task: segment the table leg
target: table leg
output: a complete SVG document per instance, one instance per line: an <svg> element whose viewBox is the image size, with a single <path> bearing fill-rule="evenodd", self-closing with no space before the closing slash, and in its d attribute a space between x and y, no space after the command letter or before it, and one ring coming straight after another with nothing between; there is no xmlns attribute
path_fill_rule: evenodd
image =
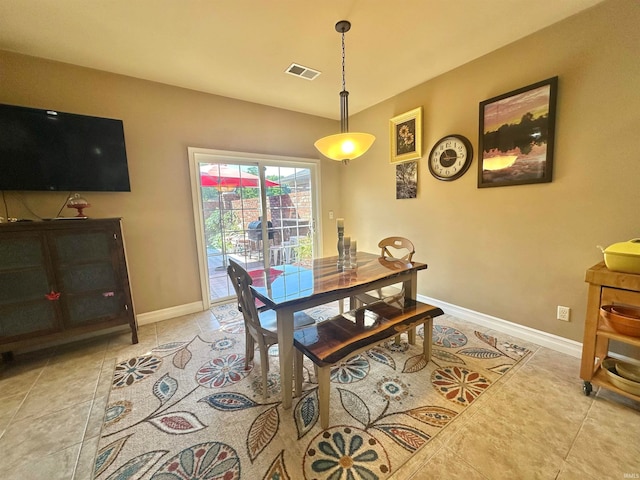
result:
<svg viewBox="0 0 640 480"><path fill-rule="evenodd" d="M409 279L403 282L403 286L405 295L405 299L415 300L417 293L417 271L413 271L410 275ZM408 343L411 345L415 345L416 339L416 330L417 329L413 328L408 331Z"/></svg>
<svg viewBox="0 0 640 480"><path fill-rule="evenodd" d="M277 309L277 321L278 343L281 383L282 397L282 405L284 409L290 409L292 405L293 375L294 345L293 347L293 311L286 309Z"/></svg>
<svg viewBox="0 0 640 480"><path fill-rule="evenodd" d="M416 300L417 290L417 271L412 271L409 278L403 282L405 298L406 299Z"/></svg>

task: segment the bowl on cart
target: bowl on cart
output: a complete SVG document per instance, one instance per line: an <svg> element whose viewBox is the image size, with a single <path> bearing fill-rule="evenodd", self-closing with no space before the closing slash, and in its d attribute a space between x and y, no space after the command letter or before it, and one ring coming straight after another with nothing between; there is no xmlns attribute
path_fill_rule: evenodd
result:
<svg viewBox="0 0 640 480"><path fill-rule="evenodd" d="M613 358L607 358L602 362L602 366L610 382L619 389L635 395L640 395L640 382L630 380L619 375L616 369L616 364L620 362Z"/></svg>
<svg viewBox="0 0 640 480"><path fill-rule="evenodd" d="M608 269L613 271L636 274L640 274L640 238L636 238L625 242L616 243L606 248L599 247L603 253L605 264Z"/></svg>
<svg viewBox="0 0 640 480"><path fill-rule="evenodd" d="M640 382L640 365L637 365L625 362L617 361L615 365L616 370L619 375L629 380L636 382Z"/></svg>
<svg viewBox="0 0 640 480"><path fill-rule="evenodd" d="M617 305L603 305L600 309L600 314L604 321L604 323L616 332L626 335L636 337L640 337L640 307Z"/></svg>

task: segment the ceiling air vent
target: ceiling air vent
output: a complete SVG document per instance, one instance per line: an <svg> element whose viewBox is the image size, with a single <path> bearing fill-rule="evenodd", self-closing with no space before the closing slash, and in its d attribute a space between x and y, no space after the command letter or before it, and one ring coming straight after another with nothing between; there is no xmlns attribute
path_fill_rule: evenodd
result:
<svg viewBox="0 0 640 480"><path fill-rule="evenodd" d="M321 72L312 69L298 64L293 63L287 68L285 72L292 75L310 80L314 80L318 76L319 76Z"/></svg>

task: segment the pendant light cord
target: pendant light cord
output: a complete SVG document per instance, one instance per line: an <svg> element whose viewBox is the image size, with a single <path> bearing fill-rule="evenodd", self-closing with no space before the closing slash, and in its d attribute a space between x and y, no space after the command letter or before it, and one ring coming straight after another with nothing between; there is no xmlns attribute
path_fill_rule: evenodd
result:
<svg viewBox="0 0 640 480"><path fill-rule="evenodd" d="M349 93L346 91L345 58L345 31L349 29L344 28L341 30L342 40L342 90L340 93L340 109L341 129L341 133L346 133L349 131L348 124L348 97Z"/></svg>
<svg viewBox="0 0 640 480"><path fill-rule="evenodd" d="M343 30L342 35L342 91L346 90L345 71L345 33Z"/></svg>

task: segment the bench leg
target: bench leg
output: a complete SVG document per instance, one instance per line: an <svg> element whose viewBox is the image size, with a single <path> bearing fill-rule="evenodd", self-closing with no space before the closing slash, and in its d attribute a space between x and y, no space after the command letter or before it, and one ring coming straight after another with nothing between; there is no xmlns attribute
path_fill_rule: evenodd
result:
<svg viewBox="0 0 640 480"><path fill-rule="evenodd" d="M433 320L430 316L423 324L424 333L423 350L423 354L427 363L430 361L432 350Z"/></svg>
<svg viewBox="0 0 640 480"><path fill-rule="evenodd" d="M412 328L407 331L408 339L408 343L411 345L415 345L416 341L416 332L415 328L416 327ZM401 342L401 335L399 334L394 337L394 343L398 346Z"/></svg>
<svg viewBox="0 0 640 480"><path fill-rule="evenodd" d="M416 331L415 327L410 329L409 329L407 333L408 335L408 341L410 345L415 345L416 341Z"/></svg>
<svg viewBox="0 0 640 480"><path fill-rule="evenodd" d="M320 423L323 430L327 429L329 425L329 414L330 392L330 376L331 366L318 367L318 396L320 416Z"/></svg>

